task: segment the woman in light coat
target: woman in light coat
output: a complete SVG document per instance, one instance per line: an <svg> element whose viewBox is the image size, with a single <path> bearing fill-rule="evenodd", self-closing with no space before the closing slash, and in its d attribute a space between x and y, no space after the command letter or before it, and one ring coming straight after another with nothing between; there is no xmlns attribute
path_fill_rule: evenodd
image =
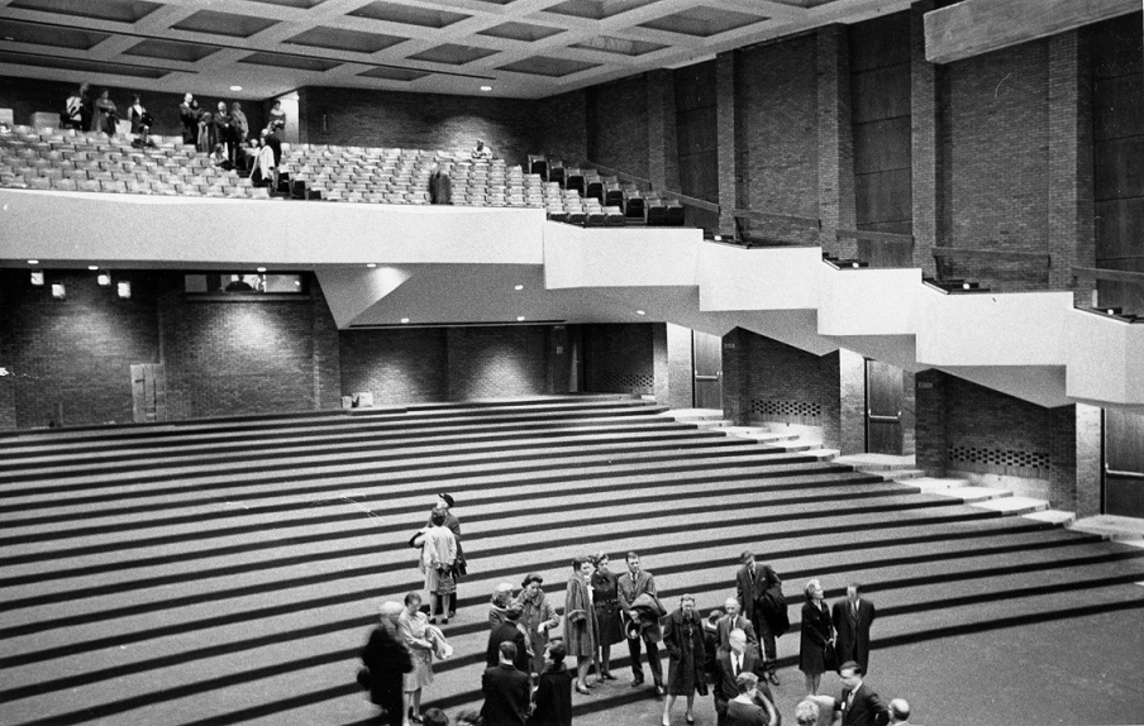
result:
<svg viewBox="0 0 1144 726"><path fill-rule="evenodd" d="M590 580L595 568L589 557L579 557L572 561L573 574L567 585L565 609L565 647L568 654L577 656L577 680L575 686L578 693L588 694L587 672L594 659L596 647L597 627Z"/></svg>
<svg viewBox="0 0 1144 726"><path fill-rule="evenodd" d="M425 576L425 588L430 596L431 612L438 612L438 604L445 606L440 612L448 613L449 600L455 591L455 582L453 578L453 570L457 555L457 545L453 533L444 525L447 513L442 509L435 509L432 513L429 527L418 538L422 540L422 552L420 560L420 570ZM443 624L448 624L448 618L444 617ZM428 621L435 624L435 618ZM443 597L446 602L440 602Z"/></svg>
<svg viewBox="0 0 1144 726"><path fill-rule="evenodd" d="M554 608L547 600L541 586L543 579L539 574L529 573L521 584L523 588L516 601L522 607L522 614L519 622L527 631L533 650L533 654L530 664L530 674L535 676L542 672L545 666L544 654L549 632L560 624L560 619Z"/></svg>

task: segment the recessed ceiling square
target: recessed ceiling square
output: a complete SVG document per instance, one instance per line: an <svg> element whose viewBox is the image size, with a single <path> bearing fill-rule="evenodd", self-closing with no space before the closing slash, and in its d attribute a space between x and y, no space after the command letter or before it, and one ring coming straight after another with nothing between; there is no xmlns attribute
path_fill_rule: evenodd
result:
<svg viewBox="0 0 1144 726"><path fill-rule="evenodd" d="M195 32L247 38L276 24L278 21L269 19L207 10L200 10L174 25L173 29Z"/></svg>
<svg viewBox="0 0 1144 726"><path fill-rule="evenodd" d="M453 44L444 44L410 56L408 59L453 65L462 65L498 53L498 50Z"/></svg>
<svg viewBox="0 0 1144 726"><path fill-rule="evenodd" d="M160 79L172 71L150 67L141 67L83 59L39 56L0 51L0 63L71 70L87 73L129 76L141 78Z"/></svg>
<svg viewBox="0 0 1144 726"><path fill-rule="evenodd" d="M506 22L481 31L477 34L495 37L528 42L532 42L547 38L565 31L561 28L557 28L520 22Z"/></svg>
<svg viewBox="0 0 1144 726"><path fill-rule="evenodd" d="M335 50L365 53L374 53L409 39L404 37L336 28L321 26L317 26L283 41L286 43Z"/></svg>
<svg viewBox="0 0 1144 726"><path fill-rule="evenodd" d="M318 5L325 0L246 0L249 2L255 2L302 9L308 9Z"/></svg>
<svg viewBox="0 0 1144 726"><path fill-rule="evenodd" d="M592 68L598 67L600 64L576 60L542 56L536 56L499 67L496 69L528 74L552 77L561 77Z"/></svg>
<svg viewBox="0 0 1144 726"><path fill-rule="evenodd" d="M43 26L38 24L7 20L0 20L0 37L16 42L80 50L88 50L111 36L110 34L69 28Z"/></svg>
<svg viewBox="0 0 1144 726"><path fill-rule="evenodd" d="M640 27L706 38L718 34L768 20L768 17L705 6L697 6L684 11L641 24Z"/></svg>
<svg viewBox="0 0 1144 726"><path fill-rule="evenodd" d="M297 70L324 72L342 64L338 62L300 56L296 56L265 52L258 52L241 59L237 62Z"/></svg>
<svg viewBox="0 0 1144 726"><path fill-rule="evenodd" d="M425 71L391 67L379 67L357 74L360 76L374 78L407 82L431 75L432 73Z"/></svg>
<svg viewBox="0 0 1144 726"><path fill-rule="evenodd" d="M547 12L600 20L657 2L659 0L566 0L566 1L544 9Z"/></svg>
<svg viewBox="0 0 1144 726"><path fill-rule="evenodd" d="M56 13L66 15L122 22L135 22L145 17L158 8L163 7L161 3L138 0L101 0L97 2L90 0L14 0L6 7Z"/></svg>
<svg viewBox="0 0 1144 726"><path fill-rule="evenodd" d="M378 0L349 13L352 16L432 28L442 28L470 17L470 15L436 9L406 6L391 2L386 2Z"/></svg>
<svg viewBox="0 0 1144 726"><path fill-rule="evenodd" d="M634 57L671 47L667 45L636 40L632 40L607 36L599 36L594 38L574 44L570 47L580 49L590 50Z"/></svg>
<svg viewBox="0 0 1144 726"><path fill-rule="evenodd" d="M153 39L147 39L124 51L124 55L131 55L189 62L196 62L218 51L220 48L191 43Z"/></svg>

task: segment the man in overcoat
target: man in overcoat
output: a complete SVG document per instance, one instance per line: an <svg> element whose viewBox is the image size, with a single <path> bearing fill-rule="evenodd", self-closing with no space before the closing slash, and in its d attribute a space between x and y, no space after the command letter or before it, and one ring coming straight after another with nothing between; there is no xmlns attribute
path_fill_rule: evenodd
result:
<svg viewBox="0 0 1144 726"><path fill-rule="evenodd" d="M740 558L741 566L736 576L737 595L745 616L751 621L763 649L766 665L766 677L772 684L777 686L779 682L775 673L776 657L776 635L767 617L768 613L767 591L771 588L781 588L781 581L774 569L768 565L757 563L752 551L744 551Z"/></svg>
<svg viewBox="0 0 1144 726"><path fill-rule="evenodd" d="M403 676L414 668L409 651L396 634L397 619L404 608L399 602L387 601L380 607L380 623L370 636L368 643L362 650L361 659L368 671L363 671L364 679L362 683L370 692L371 701L383 709L378 723L388 723L396 726L403 723ZM380 721L384 717L389 721Z"/></svg>
<svg viewBox="0 0 1144 726"><path fill-rule="evenodd" d="M662 630L657 620L649 623L645 620L645 627L639 628L639 637L627 637L633 675L632 687L639 687L644 681L641 659L641 643L646 646L647 656L657 695L664 696L662 665L659 657L658 644L662 639ZM641 614L632 608L632 603L641 595L647 594L658 601L656 586L654 578L651 573L641 570L639 554L630 551L626 558L628 571L619 578L617 586L617 598L623 611L626 612L632 622L640 622Z"/></svg>
<svg viewBox="0 0 1144 726"><path fill-rule="evenodd" d="M513 662L517 655L516 646L510 642L504 642L498 647L499 661L497 665L486 669L482 677L482 691L485 700L481 712L485 726L525 726L529 715L531 690L531 680L528 674L515 668Z"/></svg>
<svg viewBox="0 0 1144 726"><path fill-rule="evenodd" d="M832 618L837 634L836 651L839 662L853 660L860 665L864 673L868 672L868 666L870 643L870 628L875 619L876 613L873 603L861 597L859 585L850 583L847 588L846 599L835 603L832 610Z"/></svg>

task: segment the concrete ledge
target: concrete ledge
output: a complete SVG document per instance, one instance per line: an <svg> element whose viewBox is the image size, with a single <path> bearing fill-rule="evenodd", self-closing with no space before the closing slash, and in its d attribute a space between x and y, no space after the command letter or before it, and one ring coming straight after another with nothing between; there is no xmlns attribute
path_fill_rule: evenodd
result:
<svg viewBox="0 0 1144 726"><path fill-rule="evenodd" d="M1049 506L1048 502L1044 500L1025 497L1009 496L990 500L972 503L972 506L1002 513L1008 515L1018 515L1047 510Z"/></svg>
<svg viewBox="0 0 1144 726"><path fill-rule="evenodd" d="M1069 529L1080 532L1098 535L1111 540L1125 542L1144 542L1144 519L1124 517L1113 515L1098 515L1077 520L1070 525Z"/></svg>

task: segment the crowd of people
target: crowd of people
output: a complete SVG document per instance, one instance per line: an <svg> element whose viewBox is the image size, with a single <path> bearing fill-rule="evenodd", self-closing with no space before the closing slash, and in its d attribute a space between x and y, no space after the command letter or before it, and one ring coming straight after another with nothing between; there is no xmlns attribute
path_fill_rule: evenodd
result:
<svg viewBox="0 0 1144 726"><path fill-rule="evenodd" d="M612 572L607 552L574 558L565 592L563 619L543 591L544 577L529 572L518 586L503 582L492 592L487 617L489 628L480 712L463 711L451 719L437 708L421 712L421 690L433 683L432 662L453 655L442 627L456 614L456 583L467 571L453 496L441 492L425 526L409 540L420 552L419 562L430 601L423 607L420 592L407 593L403 603L391 601L382 604L380 621L363 650L360 682L381 709L380 722L398 726L451 723L490 726L571 726L573 691L589 697L602 681L617 680L611 671L611 647L626 641L634 689L645 685L644 654L655 695L663 700L661 724L670 726L677 701L685 699L685 723L694 724L695 697L712 695L719 726L780 726L782 719L771 689L778 685L776 642L790 627L779 574L749 551L741 553L734 596L702 617L693 595L684 594L671 612L661 603L654 575L643 569L638 552L627 552L623 573ZM828 607L820 580L812 578L803 589L799 657L806 693L792 715L797 726L823 726L839 719L843 726L909 725L910 707L904 699L884 702L863 680L869 666L871 629L877 611L856 583L847 586L845 598ZM829 670L838 672L843 687L838 698L819 694L822 675ZM666 679L660 659L661 645L668 652ZM575 667L564 664L569 655L575 658Z"/></svg>

